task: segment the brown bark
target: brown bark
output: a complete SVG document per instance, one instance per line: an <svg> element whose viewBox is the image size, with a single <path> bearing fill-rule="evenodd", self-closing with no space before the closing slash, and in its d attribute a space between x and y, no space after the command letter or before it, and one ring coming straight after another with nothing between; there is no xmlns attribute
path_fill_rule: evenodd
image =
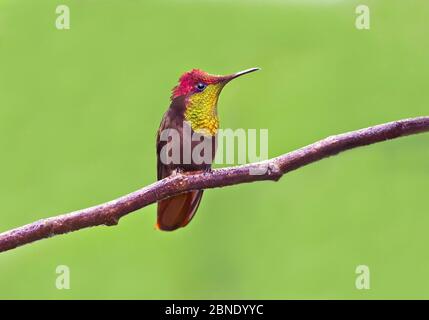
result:
<svg viewBox="0 0 429 320"><path fill-rule="evenodd" d="M257 163L234 167L218 169L208 172L199 172L191 174L178 174L164 179L122 197L100 205L65 214L37 221L32 223L0 234L0 253L35 241L93 226L104 225L116 225L120 218L127 214L168 197L192 190L206 189L264 180L278 180L286 173L306 165L350 149L405 136L429 131L429 117L418 117L420 118L405 119L329 137L302 148L271 159ZM259 170L266 171L263 175L253 175L248 173Z"/></svg>

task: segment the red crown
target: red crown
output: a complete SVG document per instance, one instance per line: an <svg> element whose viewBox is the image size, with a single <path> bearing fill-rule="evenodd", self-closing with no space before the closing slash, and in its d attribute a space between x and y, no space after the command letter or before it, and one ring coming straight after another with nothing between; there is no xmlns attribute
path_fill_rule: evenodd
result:
<svg viewBox="0 0 429 320"><path fill-rule="evenodd" d="M199 69L194 69L185 73L180 77L178 85L173 88L173 98L180 96L186 95L193 91L197 83L202 82L206 84L211 84L215 83L219 81L220 77L209 74Z"/></svg>

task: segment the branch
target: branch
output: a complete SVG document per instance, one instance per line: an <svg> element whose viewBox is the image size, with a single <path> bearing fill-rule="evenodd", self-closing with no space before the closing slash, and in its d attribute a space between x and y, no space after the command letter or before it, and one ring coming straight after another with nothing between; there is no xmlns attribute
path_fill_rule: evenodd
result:
<svg viewBox="0 0 429 320"><path fill-rule="evenodd" d="M42 239L90 227L102 225L116 225L121 217L162 199L192 190L214 188L265 180L278 181L284 174L309 164L350 149L405 136L429 131L429 116L396 121L338 135L329 137L307 146L272 159L256 163L227 168L217 169L210 172L198 172L190 174L179 174L168 177L127 195L103 204L62 215L40 220L0 234L0 252L6 251ZM249 172L266 171L261 175L253 175Z"/></svg>

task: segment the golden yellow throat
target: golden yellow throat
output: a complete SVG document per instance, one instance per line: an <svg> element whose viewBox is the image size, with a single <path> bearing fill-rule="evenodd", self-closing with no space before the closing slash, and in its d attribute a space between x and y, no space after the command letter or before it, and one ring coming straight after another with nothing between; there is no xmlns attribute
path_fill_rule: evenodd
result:
<svg viewBox="0 0 429 320"><path fill-rule="evenodd" d="M185 120L190 122L193 131L204 134L213 136L216 135L219 125L219 121L217 113L217 104L219 95L224 85L222 82L217 84L210 84L201 92L193 94L188 100L188 101L185 113Z"/></svg>

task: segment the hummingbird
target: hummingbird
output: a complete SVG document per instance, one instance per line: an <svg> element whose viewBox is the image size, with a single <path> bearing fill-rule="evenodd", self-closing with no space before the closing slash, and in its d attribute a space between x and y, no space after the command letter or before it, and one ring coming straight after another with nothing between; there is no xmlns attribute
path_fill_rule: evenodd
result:
<svg viewBox="0 0 429 320"><path fill-rule="evenodd" d="M160 180L171 175L184 172L203 171L210 171L216 153L219 122L217 107L219 96L225 85L232 80L249 73L259 70L259 68L251 68L228 75L215 75L209 74L199 69L194 69L185 73L179 78L179 82L172 90L170 105L163 117L158 131L156 143L157 157L157 179ZM167 198L158 202L157 211L157 228L164 231L172 231L185 226L189 223L195 214L201 201L203 190L195 190ZM203 161L195 161L193 152L201 142L201 138L208 143L210 148L204 149L201 155ZM165 161L166 153L176 150L180 150L180 154L175 161ZM178 139L163 139L163 133L171 133L171 131L177 132ZM176 143L168 151L166 147L168 143ZM198 135L199 139L193 139L194 135ZM188 150L183 146L189 145ZM186 135L185 131L191 133Z"/></svg>

